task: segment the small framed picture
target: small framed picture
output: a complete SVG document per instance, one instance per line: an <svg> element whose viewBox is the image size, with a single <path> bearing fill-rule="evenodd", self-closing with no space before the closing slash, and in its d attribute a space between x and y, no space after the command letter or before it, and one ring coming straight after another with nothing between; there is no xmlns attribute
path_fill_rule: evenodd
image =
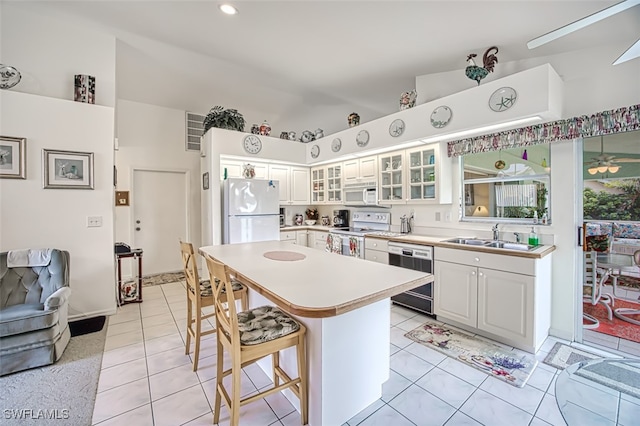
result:
<svg viewBox="0 0 640 426"><path fill-rule="evenodd" d="M203 181L202 186L203 184L203 190L208 190L209 188L209 173L207 172L205 172L202 177Z"/></svg>
<svg viewBox="0 0 640 426"><path fill-rule="evenodd" d="M26 179L26 138L0 136L0 178L5 178Z"/></svg>
<svg viewBox="0 0 640 426"><path fill-rule="evenodd" d="M48 189L94 189L94 173L93 169L94 159L94 153L43 149L43 188Z"/></svg>
<svg viewBox="0 0 640 426"><path fill-rule="evenodd" d="M115 194L115 205L118 206L129 206L129 191L116 191Z"/></svg>

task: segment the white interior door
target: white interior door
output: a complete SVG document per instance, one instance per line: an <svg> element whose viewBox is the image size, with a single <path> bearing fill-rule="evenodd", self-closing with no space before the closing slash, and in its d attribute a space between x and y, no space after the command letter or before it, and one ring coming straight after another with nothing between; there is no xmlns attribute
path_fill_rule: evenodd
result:
<svg viewBox="0 0 640 426"><path fill-rule="evenodd" d="M182 266L178 242L181 239L188 241L188 181L186 172L176 171L146 170L133 170L132 197L132 212L133 240L135 248L143 248L143 275L177 271L182 270Z"/></svg>

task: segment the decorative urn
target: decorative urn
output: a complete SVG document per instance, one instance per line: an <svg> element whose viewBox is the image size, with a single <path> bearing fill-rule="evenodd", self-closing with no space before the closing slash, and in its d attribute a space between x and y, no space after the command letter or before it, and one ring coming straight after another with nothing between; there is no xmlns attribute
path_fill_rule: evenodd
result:
<svg viewBox="0 0 640 426"><path fill-rule="evenodd" d="M360 121L360 117L357 113L353 112L348 116L348 121L349 127L353 127L359 125Z"/></svg>
<svg viewBox="0 0 640 426"><path fill-rule="evenodd" d="M271 131L271 127L266 120L260 125L259 130L260 135L269 136Z"/></svg>

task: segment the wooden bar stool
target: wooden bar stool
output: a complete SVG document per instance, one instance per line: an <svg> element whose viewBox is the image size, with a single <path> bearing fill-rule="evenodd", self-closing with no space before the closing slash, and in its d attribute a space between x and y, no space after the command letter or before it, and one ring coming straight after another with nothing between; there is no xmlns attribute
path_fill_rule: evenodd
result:
<svg viewBox="0 0 640 426"><path fill-rule="evenodd" d="M190 350L191 337L193 337L195 344L193 363L193 371L197 370L199 358L201 336L203 336L215 333L215 329L204 331L201 330L203 320L213 317L215 313L203 314L202 308L214 305L213 293L211 284L209 280L200 280L197 268L197 264L192 244L180 241L181 252L186 282L187 300L187 332L185 348L185 354L189 354ZM240 299L244 310L248 309L248 305L247 288L239 282L234 280L231 285L233 289L234 299Z"/></svg>
<svg viewBox="0 0 640 426"><path fill-rule="evenodd" d="M229 293L231 282L227 266L205 255L210 276L210 282L221 283L213 287L217 335L217 362L216 391L213 423L218 424L222 398L230 411L230 426L237 426L239 422L240 406L247 404L289 387L300 401L302 425L308 424L308 398L305 347L306 327L275 306L264 306L240 312L236 312L236 304L230 299L228 304L222 296ZM263 358L272 354L274 386L267 390L242 399L240 395L242 368ZM297 351L297 360L298 378L291 379L279 365L279 351L294 346ZM223 362L225 350L230 351L232 368L224 370ZM232 378L231 395L224 387L223 378L230 374Z"/></svg>

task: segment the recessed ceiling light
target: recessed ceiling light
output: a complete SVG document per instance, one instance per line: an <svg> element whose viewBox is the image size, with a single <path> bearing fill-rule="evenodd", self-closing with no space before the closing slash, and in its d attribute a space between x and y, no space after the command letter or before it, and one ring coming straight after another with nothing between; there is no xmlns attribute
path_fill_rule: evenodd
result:
<svg viewBox="0 0 640 426"><path fill-rule="evenodd" d="M223 4L219 6L219 7L222 12L229 15L234 15L238 13L238 10L233 6L229 4Z"/></svg>

